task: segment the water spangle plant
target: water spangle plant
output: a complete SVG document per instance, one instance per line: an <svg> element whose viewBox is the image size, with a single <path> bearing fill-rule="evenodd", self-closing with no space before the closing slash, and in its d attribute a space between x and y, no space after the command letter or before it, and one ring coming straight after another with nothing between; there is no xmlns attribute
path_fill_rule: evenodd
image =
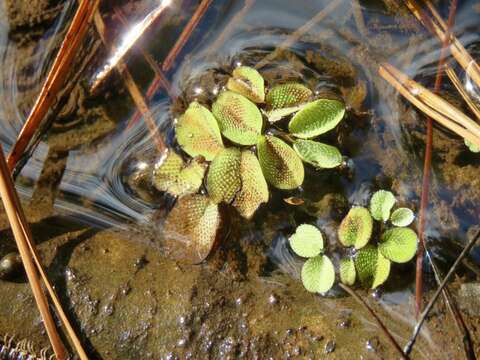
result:
<svg viewBox="0 0 480 360"><path fill-rule="evenodd" d="M362 285L374 289L386 282L390 274L392 263L405 263L409 261L415 256L417 249L417 234L408 227L414 220L414 212L407 208L399 208L391 213L392 208L396 201L394 196L390 191L380 190L371 197L369 209L359 206L352 207L340 224L338 230L338 240L345 247L352 248L348 255L340 259L338 272L341 282L349 286L354 285L358 279ZM307 291L322 293L327 292L334 285L335 273L333 264L325 254L322 233L313 225L304 224L297 227L296 231L289 239L290 247L298 256L309 259L304 263L301 274L302 281ZM376 229L380 235L373 242L372 235L376 233ZM389 219L393 227L384 229ZM374 223L374 219L379 221Z"/></svg>
<svg viewBox="0 0 480 360"><path fill-rule="evenodd" d="M167 217L164 234L167 245L182 244L187 260L200 263L208 254L214 243L220 223L220 203L229 204L236 208L242 217L250 219L261 204L269 201L269 185L280 190L291 190L301 186L305 178L304 162L318 169L329 169L341 165L343 161L342 155L336 147L316 141L317 137L335 128L345 116L345 104L337 99L316 98L313 92L303 84L293 82L274 84L268 89L262 76L256 69L242 65L234 70L225 87L213 101L211 106L193 101L175 123L175 131L177 142L184 154L170 149L154 168L152 175L153 186L178 198L176 204ZM327 262L312 260L309 264L315 269L325 267Z"/></svg>

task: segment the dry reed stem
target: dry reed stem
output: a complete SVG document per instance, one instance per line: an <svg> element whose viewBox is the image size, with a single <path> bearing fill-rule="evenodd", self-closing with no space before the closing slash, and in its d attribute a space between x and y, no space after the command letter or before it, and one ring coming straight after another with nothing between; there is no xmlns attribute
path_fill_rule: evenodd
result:
<svg viewBox="0 0 480 360"><path fill-rule="evenodd" d="M94 12L98 6L99 0L82 0L73 18L70 26L39 95L25 123L22 128L12 149L7 159L8 167L12 171L28 146L34 134L56 97L68 74L70 67L86 33Z"/></svg>
<svg viewBox="0 0 480 360"><path fill-rule="evenodd" d="M446 72L453 85L454 85L457 90L461 95L469 107L472 112L477 118L478 121L480 121L480 109L468 93L462 83L455 71L451 67L447 67Z"/></svg>
<svg viewBox="0 0 480 360"><path fill-rule="evenodd" d="M255 2L255 0L245 0L242 9L235 14L230 22L226 26L222 33L218 36L214 42L209 48L209 53L215 53L223 44L226 40L232 33L234 29L243 19Z"/></svg>
<svg viewBox="0 0 480 360"><path fill-rule="evenodd" d="M129 92L138 109L144 118L152 138L159 153L162 153L167 149L158 131L158 129L152 114L147 105L145 100L126 65L122 60L119 60L116 67L122 77ZM94 16L94 22L101 39L107 49L111 47L107 40L105 32L105 25L101 16L97 10Z"/></svg>
<svg viewBox="0 0 480 360"><path fill-rule="evenodd" d="M116 68L118 64L123 63L123 59L126 55L136 43L139 38L140 38L168 7L170 1L163 0L158 7L157 7L152 11L139 23L132 28L132 33L128 33L125 42L118 48L112 48L111 52L112 56L102 70L96 76L90 89L90 92L95 92L103 81L111 74L112 70Z"/></svg>
<svg viewBox="0 0 480 360"><path fill-rule="evenodd" d="M320 11L312 18L299 28L292 33L272 52L266 56L254 66L257 70L265 66L273 60L282 50L290 47L298 41L300 37L307 33L314 26L325 18L341 4L343 0L335 0L331 2L325 8Z"/></svg>
<svg viewBox="0 0 480 360"><path fill-rule="evenodd" d="M57 358L62 360L67 358L67 354L64 346L57 331L54 320L50 311L46 296L42 288L28 244L31 239L28 239L24 231L18 214L22 212L22 208L16 208L15 205L14 195L15 191L14 186L7 163L4 156L2 147L0 144L0 193L9 222L12 229L23 264L38 308L42 318L48 336L54 352Z"/></svg>
<svg viewBox="0 0 480 360"><path fill-rule="evenodd" d="M388 329L383 323L379 317L363 298L362 298L351 288L343 283L339 283L339 285L342 289L348 293L360 304L369 312L377 323L384 334L395 349L399 354L402 359L408 359L408 356L405 354L400 346Z"/></svg>
<svg viewBox="0 0 480 360"><path fill-rule="evenodd" d="M406 0L406 5L417 18L426 28L437 36L442 43L446 41L450 43L450 49L452 54L465 71L470 78L480 87L480 67L471 56L456 37L447 32L448 27L429 0L426 0L425 3L437 22L436 22L413 0Z"/></svg>
<svg viewBox="0 0 480 360"><path fill-rule="evenodd" d="M177 57L187 42L191 35L193 31L196 27L208 9L213 0L202 0L202 1L194 13L184 29L181 34L174 46L169 53L163 62L162 66L162 70L166 72L169 71Z"/></svg>
<svg viewBox="0 0 480 360"><path fill-rule="evenodd" d="M436 121L465 139L470 141L477 146L480 146L480 128L473 120L469 118L460 111L444 100L423 87L387 63L382 63L379 68L379 74L387 81L415 106Z"/></svg>

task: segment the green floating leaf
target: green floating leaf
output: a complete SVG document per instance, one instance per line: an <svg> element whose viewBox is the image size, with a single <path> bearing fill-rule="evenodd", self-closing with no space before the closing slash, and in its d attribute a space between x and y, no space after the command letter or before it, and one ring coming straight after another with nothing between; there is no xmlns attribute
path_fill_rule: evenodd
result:
<svg viewBox="0 0 480 360"><path fill-rule="evenodd" d="M213 159L219 151L223 148L223 144L219 127L216 120L212 114L208 109L196 102L192 102L184 114L179 118L175 128L178 143L187 154L193 157L198 156L202 156L209 161Z"/></svg>
<svg viewBox="0 0 480 360"><path fill-rule="evenodd" d="M176 196L180 196L188 194L196 193L199 189L202 183L206 169L206 164L198 161L198 159L194 159L187 165L185 165L182 158L177 154L173 152L169 152L166 157L153 171L153 185L160 191L164 191Z"/></svg>
<svg viewBox="0 0 480 360"><path fill-rule="evenodd" d="M245 97L231 91L222 92L212 106L212 111L218 122L221 132L225 137L234 142L241 145L254 145L257 141L262 129L262 116L256 105Z"/></svg>
<svg viewBox="0 0 480 360"><path fill-rule="evenodd" d="M397 263L404 263L410 261L415 256L417 249L417 235L411 228L394 228L388 230L382 235L380 244L379 245L380 252L388 259Z"/></svg>
<svg viewBox="0 0 480 360"><path fill-rule="evenodd" d="M382 221L386 222L390 217L390 212L396 201L394 195L390 191L380 190L375 192L372 197L370 201L370 211L372 216L375 220Z"/></svg>
<svg viewBox="0 0 480 360"><path fill-rule="evenodd" d="M373 282L371 286L372 290L383 284L388 278L390 273L391 263L391 262L382 255L381 252L377 252L377 261L375 273L373 278Z"/></svg>
<svg viewBox="0 0 480 360"><path fill-rule="evenodd" d="M337 166L341 165L343 159L341 154L337 148L333 146L314 141L308 140L298 140L294 142L293 147L302 160L316 167L323 168L333 168Z"/></svg>
<svg viewBox="0 0 480 360"><path fill-rule="evenodd" d="M266 114L268 118L269 122L275 122L291 114L300 110L305 106L312 94L312 91L303 85L296 83L288 83L274 86L268 93L266 99L269 109Z"/></svg>
<svg viewBox="0 0 480 360"><path fill-rule="evenodd" d="M356 272L354 262L351 258L344 258L340 260L340 263L339 270L341 282L345 284L350 286L354 285L354 284L356 280Z"/></svg>
<svg viewBox="0 0 480 360"><path fill-rule="evenodd" d="M301 278L304 286L309 292L324 293L331 289L335 280L335 272L334 267L330 259L327 256L321 255L308 259L303 265L301 273Z"/></svg>
<svg viewBox="0 0 480 360"><path fill-rule="evenodd" d="M233 77L230 78L227 83L227 89L233 91L242 95L246 97L252 101L258 103L263 103L265 99L264 79L256 69L249 67L245 66L241 66L234 69L233 73Z"/></svg>
<svg viewBox="0 0 480 360"><path fill-rule="evenodd" d="M479 153L480 151L480 147L479 147L472 142L466 139L465 138L464 142L467 147L468 147L471 152L475 153Z"/></svg>
<svg viewBox="0 0 480 360"><path fill-rule="evenodd" d="M368 242L372 234L373 224L372 218L368 210L362 207L353 207L342 221L338 230L338 236L341 243L345 246L350 246L354 245L357 249L364 247Z"/></svg>
<svg viewBox="0 0 480 360"><path fill-rule="evenodd" d="M308 224L304 224L297 227L296 232L289 238L289 242L291 247L296 254L300 256L309 258L314 257L320 254L323 249L323 238L321 232L314 226Z"/></svg>
<svg viewBox="0 0 480 360"><path fill-rule="evenodd" d="M278 138L273 136L268 135L260 138L257 146L258 156L263 173L268 183L277 188L287 190L297 188L303 183L304 177L304 168L301 160L293 149L284 142Z"/></svg>
<svg viewBox="0 0 480 360"><path fill-rule="evenodd" d="M412 210L407 208L399 208L394 211L391 216L390 219L393 225L400 227L405 227L410 225L413 221L415 217L415 216Z"/></svg>
<svg viewBox="0 0 480 360"><path fill-rule="evenodd" d="M384 258L379 251L379 249L372 245L368 245L358 251L354 261L355 267L359 278L362 284L369 286L373 289L384 283L388 279L390 271L390 261Z"/></svg>
<svg viewBox="0 0 480 360"><path fill-rule="evenodd" d="M321 99L310 103L293 117L289 124L289 131L296 137L305 139L312 138L325 133L335 128L344 117L345 113L345 105L341 102L337 100Z"/></svg>
<svg viewBox="0 0 480 360"><path fill-rule="evenodd" d="M272 110L293 107L306 103L309 99L312 94L312 91L303 85L298 83L286 83L284 84L276 85L270 89L266 97L266 102Z"/></svg>
<svg viewBox="0 0 480 360"><path fill-rule="evenodd" d="M218 203L222 202L231 203L241 187L241 175L240 171L241 157L241 151L236 148L225 148L214 158L209 167L207 178L207 190L210 197L214 203Z"/></svg>
<svg viewBox="0 0 480 360"><path fill-rule="evenodd" d="M250 219L262 202L263 203L268 202L269 194L268 187L258 160L254 154L249 150L244 150L241 154L240 170L241 182L241 190L236 196L233 204L244 218Z"/></svg>
<svg viewBox="0 0 480 360"><path fill-rule="evenodd" d="M218 206L210 201L208 197L196 194L186 196L178 199L174 207L168 215L165 221L164 228L164 245L170 255L177 259L186 261L190 263L198 263L204 260L210 252L215 242L221 219Z"/></svg>

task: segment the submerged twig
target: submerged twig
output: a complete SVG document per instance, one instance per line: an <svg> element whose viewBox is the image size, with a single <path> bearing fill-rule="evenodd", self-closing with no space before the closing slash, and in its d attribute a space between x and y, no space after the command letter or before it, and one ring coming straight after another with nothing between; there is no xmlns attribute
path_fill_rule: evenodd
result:
<svg viewBox="0 0 480 360"><path fill-rule="evenodd" d="M100 72L98 72L93 81L90 91L94 92L99 86L119 64L123 63L123 58L136 43L137 41L169 6L171 1L169 0L162 0L160 4L152 11L140 22L134 26L124 35L122 43L117 47L112 49L111 56Z"/></svg>
<svg viewBox="0 0 480 360"><path fill-rule="evenodd" d="M342 3L342 0L335 0L330 2L327 6L320 11L312 18L303 25L288 36L274 51L270 53L255 65L255 69L259 69L270 63L278 54L281 51L292 46L294 44L305 34L311 30L311 28L324 19Z"/></svg>
<svg viewBox="0 0 480 360"><path fill-rule="evenodd" d="M214 42L209 48L209 53L215 53L223 44L233 31L236 25L243 19L255 2L255 0L245 0L242 9L235 14L230 22L226 26L222 33L218 36Z"/></svg>
<svg viewBox="0 0 480 360"><path fill-rule="evenodd" d="M29 239L23 229L19 214L23 209L15 207L15 191L14 186L7 163L4 156L2 147L0 144L0 194L18 248L36 303L44 323L46 331L55 354L58 359L67 359L67 354L65 348L57 331L54 320L50 311L47 299L41 285L37 270L33 261L31 252L28 244L31 239Z"/></svg>
<svg viewBox="0 0 480 360"><path fill-rule="evenodd" d="M398 343L378 316L373 310L366 302L366 301L359 296L353 289L343 283L339 283L339 285L342 289L348 293L359 303L370 313L377 323L389 341L395 349L403 359L407 359L408 357L403 351Z"/></svg>
<svg viewBox="0 0 480 360"><path fill-rule="evenodd" d="M425 151L421 196L420 203L418 232L419 234L419 247L417 252L416 267L416 277L415 308L417 316L421 310L421 306L423 291L423 263L425 248L425 232L427 209L429 200L430 184L430 177L432 150L433 134L433 122L431 118L427 116L427 127ZM438 93L440 89L443 77L443 70L450 42L450 31L453 27L457 4L457 0L452 0L450 8L447 29L447 36L444 38L440 52L433 92Z"/></svg>
<svg viewBox="0 0 480 360"><path fill-rule="evenodd" d="M477 146L480 146L480 126L475 122L459 110L437 95L434 94L402 73L391 65L386 63L382 63L379 68L379 74L395 88L415 106L436 121L465 139L470 141Z"/></svg>
<svg viewBox="0 0 480 360"><path fill-rule="evenodd" d="M462 83L455 71L455 70L450 67L446 67L446 72L449 78L457 90L463 98L469 107L472 112L476 116L478 121L480 121L480 109L468 93Z"/></svg>
<svg viewBox="0 0 480 360"><path fill-rule="evenodd" d="M417 337L426 318L433 307L441 292L455 272L458 266L466 255L470 254L469 253L480 237L480 230L475 234L457 258L449 270L447 274L427 305L420 317L414 329L412 336L406 345L404 349L405 354L410 354L415 343Z"/></svg>
<svg viewBox="0 0 480 360"><path fill-rule="evenodd" d="M55 99L58 92L66 79L68 72L76 54L82 42L95 11L98 6L99 0L82 0L74 16L71 24L64 39L39 95L25 123L22 128L12 149L7 159L8 166L11 172L23 154L31 140L31 139Z"/></svg>
<svg viewBox="0 0 480 360"><path fill-rule="evenodd" d="M190 37L193 31L196 27L208 9L213 0L202 0L202 1L194 13L184 29L181 34L174 46L169 53L163 62L162 67L162 71L169 71L171 67L176 59L178 55L185 45Z"/></svg>
<svg viewBox="0 0 480 360"><path fill-rule="evenodd" d="M159 153L162 153L167 149L158 131L158 129L152 114L147 105L146 101L141 93L125 63L122 60L118 60L116 68L122 77L129 92L138 109L144 118L149 131ZM107 40L105 32L105 25L99 12L97 11L94 16L94 22L97 30L102 41L107 48L111 47Z"/></svg>

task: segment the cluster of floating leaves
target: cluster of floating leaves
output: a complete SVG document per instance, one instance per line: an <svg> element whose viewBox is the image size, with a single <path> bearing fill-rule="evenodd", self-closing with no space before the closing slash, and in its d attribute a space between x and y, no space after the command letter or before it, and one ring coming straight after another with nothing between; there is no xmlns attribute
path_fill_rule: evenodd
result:
<svg viewBox="0 0 480 360"><path fill-rule="evenodd" d="M293 82L274 85L267 89L263 77L255 68L240 66L234 70L226 85L226 89L221 92L210 107L195 101L190 104L184 114L180 116L175 126L176 138L183 152L188 156L188 161L171 149L153 171L153 184L159 190L178 197L175 207L167 217L165 227L165 240L171 244L180 242L184 253L176 255L198 263L208 255L213 245L220 222L219 204L224 203L233 205L242 217L250 219L262 203L266 203L269 198L268 185L278 189L289 190L301 186L304 180L304 163L320 168L333 168L342 164L342 155L336 147L312 140L336 127L345 116L345 104L338 100L316 98L311 90L302 84ZM289 120L284 132L277 130L278 137L267 133L268 125L274 125L277 129L284 120Z"/></svg>
<svg viewBox="0 0 480 360"><path fill-rule="evenodd" d="M390 191L378 190L371 198L369 208L361 207L352 207L338 228L338 239L344 247L354 247L353 255L340 259L339 272L341 282L349 286L354 285L357 279L365 286L369 286L374 289L385 282L390 274L391 262L400 263L406 263L413 258L417 250L417 234L408 227L414 220L414 213L409 208L399 208L392 212L396 199ZM335 272L333 264L327 256L323 254L323 239L319 230L311 225L303 224L298 227L295 233L289 239L290 246L297 255L308 259L303 266L301 274L302 281L306 289L311 292L323 293L329 290L335 283ZM392 226L384 231L376 243L372 245L371 240L374 227L374 220L381 222L384 228L389 222Z"/></svg>

